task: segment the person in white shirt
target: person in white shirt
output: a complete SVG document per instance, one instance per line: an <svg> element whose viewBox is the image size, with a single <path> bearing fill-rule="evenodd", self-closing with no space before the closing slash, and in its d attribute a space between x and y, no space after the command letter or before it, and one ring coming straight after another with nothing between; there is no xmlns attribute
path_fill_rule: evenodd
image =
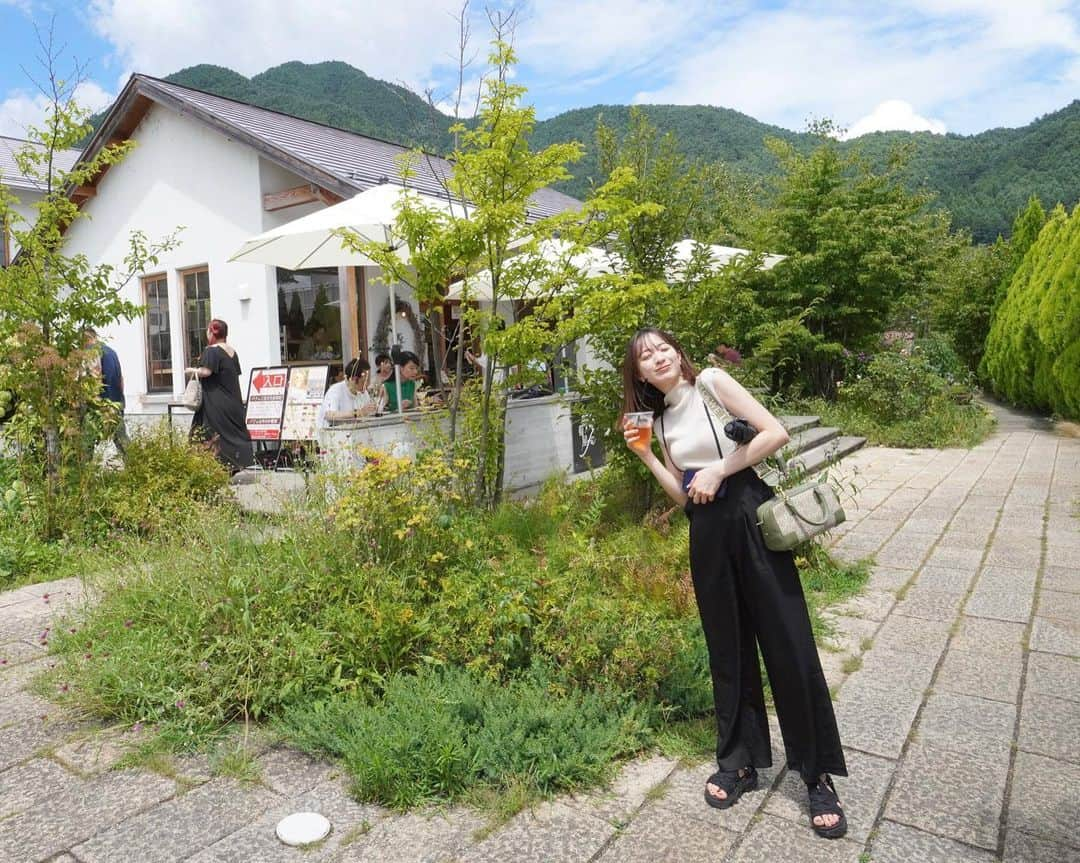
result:
<svg viewBox="0 0 1080 863"><path fill-rule="evenodd" d="M370 365L364 358L354 358L345 366L345 379L330 386L324 396L317 418L318 437L320 448L339 460L348 453L342 452L342 443L327 433L335 424L374 415L380 411L381 405L368 391Z"/></svg>

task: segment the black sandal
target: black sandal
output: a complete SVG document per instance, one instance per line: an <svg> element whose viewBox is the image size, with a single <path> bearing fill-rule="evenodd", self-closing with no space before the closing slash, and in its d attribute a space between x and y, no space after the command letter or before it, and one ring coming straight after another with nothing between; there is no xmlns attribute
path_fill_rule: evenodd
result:
<svg viewBox="0 0 1080 863"><path fill-rule="evenodd" d="M758 788L758 775L756 770L752 765L738 770L719 770L709 777L705 791L705 800L711 807L719 809L727 809L734 805L742 794ZM727 795L723 798L716 797L707 787L709 783L715 785Z"/></svg>
<svg viewBox="0 0 1080 863"><path fill-rule="evenodd" d="M808 786L810 816L812 828L817 835L829 839L840 838L846 834L847 828L847 821L831 778L827 775L814 786ZM839 815L839 821L830 827L815 823L814 819L820 816L825 816L830 814Z"/></svg>

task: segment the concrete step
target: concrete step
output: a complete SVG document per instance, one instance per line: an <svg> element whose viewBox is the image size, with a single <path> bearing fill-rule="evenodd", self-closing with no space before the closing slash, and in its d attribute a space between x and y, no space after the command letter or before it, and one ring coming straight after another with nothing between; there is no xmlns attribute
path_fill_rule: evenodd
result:
<svg viewBox="0 0 1080 863"><path fill-rule="evenodd" d="M839 429L831 427L815 426L796 433L792 433L791 440L782 450L784 458L790 460L796 456L822 445L839 436Z"/></svg>
<svg viewBox="0 0 1080 863"><path fill-rule="evenodd" d="M809 415L784 415L777 417L792 437L802 431L819 425L821 419L817 416Z"/></svg>
<svg viewBox="0 0 1080 863"><path fill-rule="evenodd" d="M866 438L854 436L841 436L835 437L820 445L801 453L787 461L787 469L789 473L800 472L811 474L822 469L849 454L861 448L866 442Z"/></svg>

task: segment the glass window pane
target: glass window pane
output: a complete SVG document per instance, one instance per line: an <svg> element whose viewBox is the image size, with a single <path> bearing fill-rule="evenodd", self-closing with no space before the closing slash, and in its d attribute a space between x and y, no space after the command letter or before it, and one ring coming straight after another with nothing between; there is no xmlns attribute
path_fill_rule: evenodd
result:
<svg viewBox="0 0 1080 863"><path fill-rule="evenodd" d="M144 284L146 307L147 367L147 387L149 392L171 392L173 380L171 349L171 333L167 282L164 277L145 279Z"/></svg>
<svg viewBox="0 0 1080 863"><path fill-rule="evenodd" d="M201 355L207 346L206 329L211 319L210 308L210 299L208 270L200 269L183 273L184 295L184 327L185 361L186 365L193 365Z"/></svg>
<svg viewBox="0 0 1080 863"><path fill-rule="evenodd" d="M278 320L283 362L342 361L341 304L341 290L338 268L322 268L297 271L290 271L279 268L277 272L278 302Z"/></svg>

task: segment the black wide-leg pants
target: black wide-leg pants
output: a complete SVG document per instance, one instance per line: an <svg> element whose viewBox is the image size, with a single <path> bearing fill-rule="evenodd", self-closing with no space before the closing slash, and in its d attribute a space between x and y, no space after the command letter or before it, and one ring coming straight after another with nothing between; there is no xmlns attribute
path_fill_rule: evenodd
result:
<svg viewBox="0 0 1080 863"><path fill-rule="evenodd" d="M774 495L750 468L728 477L715 501L705 505L688 503L685 510L690 518L690 564L695 593L709 654L718 729L717 760L720 769L735 770L746 766L767 767L772 765L770 739L758 655L760 646L785 747L787 766L811 783L822 773L845 776L847 772L828 687L821 668L801 584L791 552L773 552L765 547L756 515L757 506Z"/></svg>

